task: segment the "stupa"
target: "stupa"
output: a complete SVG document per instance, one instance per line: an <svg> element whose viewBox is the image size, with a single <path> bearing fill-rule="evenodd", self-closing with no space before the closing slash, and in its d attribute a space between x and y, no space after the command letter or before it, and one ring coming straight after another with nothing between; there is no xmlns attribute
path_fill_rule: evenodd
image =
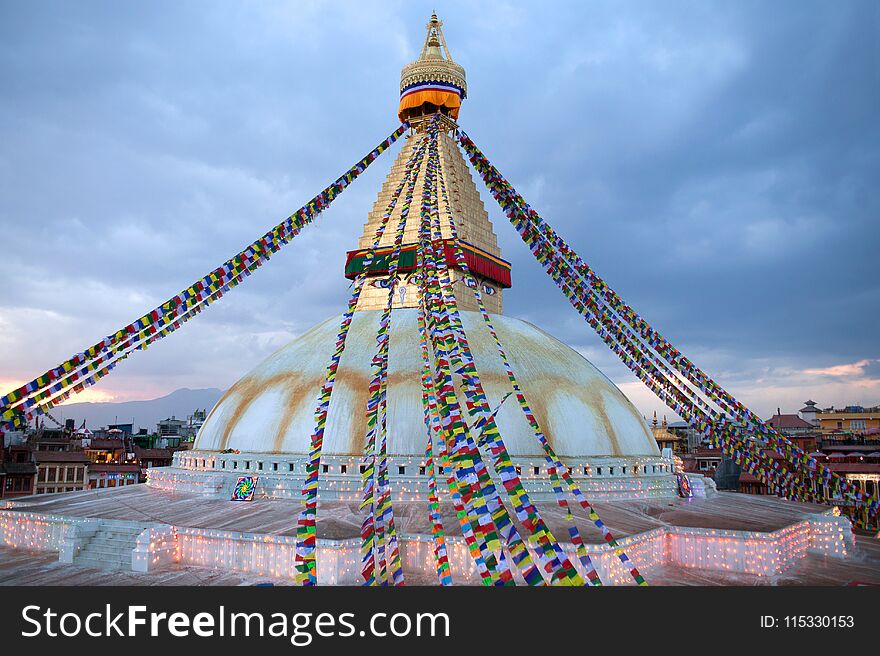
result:
<svg viewBox="0 0 880 656"><path fill-rule="evenodd" d="M515 284L467 164L453 136L467 87L465 70L451 58L437 14L431 16L419 58L401 70L399 118L408 124L406 138L367 218L361 238L348 253L343 275L361 285L348 314L328 318L277 351L235 383L209 413L190 450L177 452L172 467L150 469L147 485L16 500L0 513L0 537L11 547L58 552L61 562L97 567L117 563L147 576L181 566L202 567L289 582L297 576L297 519L313 463L317 506L317 582L333 584L361 584L362 487L369 422L365 410L371 398L377 343L389 299L387 378L387 469L403 574L408 582L478 584L482 576L442 475L444 468L426 454L426 440L436 455L443 447L426 427L424 391L423 282L419 212L408 213L411 198L429 197L437 178L445 182L433 238L448 268L448 281L489 405L511 461L509 470L489 469L498 490L510 485L513 471L559 543L556 554L593 583L587 564L605 584L632 584L634 567L658 583L777 581L788 575L796 582L811 582L811 557L842 559L855 548L849 522L828 506L717 492L711 479L676 472L673 458L662 455L647 423L621 391L583 356L532 324L503 314L503 296ZM559 501L555 467L550 472L545 451L512 394L508 368L499 352L499 342L551 449L598 513L574 516ZM347 326L347 338L336 369L318 459L314 443L316 404L328 382L328 363L338 350L340 326ZM436 561L436 530L442 521L450 575L445 582ZM436 159L418 156L430 131L436 143ZM249 481L250 502L230 501L243 479ZM116 560L105 558L107 532L115 536ZM425 496L439 496L434 515ZM474 419L468 429L478 435L481 427ZM527 545L537 562L537 541ZM524 512L512 524L522 531ZM408 201L396 202L405 186ZM482 309L473 288L481 292Z"/></svg>
<svg viewBox="0 0 880 656"><path fill-rule="evenodd" d="M511 265L502 258L495 233L462 153L450 136L466 91L465 70L451 59L436 14L430 20L420 57L401 71L399 117L412 126L371 211L356 249L348 252L345 274L350 280L360 273L382 219L396 226L403 211L401 202L385 217L394 190L403 186L407 165L432 116L440 115L439 160L446 182L449 204L441 207L441 229L447 250L452 248L451 215L466 258L502 343L549 442L594 499L676 495L676 484L669 462L662 458L644 419L618 388L584 357L532 324L502 314L504 292L511 284ZM152 474L150 484L193 490L213 489L218 496L228 497L241 471L258 472L262 491L271 497L298 498L303 484L313 428L315 406L335 344L341 315L326 320L279 350L232 386L209 414L190 452L183 455L183 464ZM393 229L383 232L353 317L329 408L319 479L323 499L354 500L360 491L370 373L381 313L387 298L387 262L395 237ZM388 385L388 452L390 477L397 494L417 499L424 498L426 434L421 399L421 357L417 319L420 292L412 281L420 218L413 210L406 218L390 327ZM502 404L496 420L505 443L531 492L544 496L551 494L543 451L513 398L504 399L510 387L494 342L483 323L466 276L451 259L455 298L490 402ZM425 183L425 158L412 194L421 197Z"/></svg>

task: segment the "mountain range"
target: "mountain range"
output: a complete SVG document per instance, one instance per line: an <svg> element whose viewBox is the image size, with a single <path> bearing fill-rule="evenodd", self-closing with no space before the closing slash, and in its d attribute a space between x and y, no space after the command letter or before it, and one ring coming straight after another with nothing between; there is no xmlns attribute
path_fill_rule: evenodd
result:
<svg viewBox="0 0 880 656"><path fill-rule="evenodd" d="M214 388L200 389L181 388L157 399L122 402L89 402L66 404L58 407L52 411L53 416L63 423L67 419L74 419L77 428L86 420L86 426L92 429L116 423L133 423L135 429L144 428L151 432L155 431L158 421L174 416L179 419L186 419L197 409L207 409L209 412L222 396L223 390Z"/></svg>

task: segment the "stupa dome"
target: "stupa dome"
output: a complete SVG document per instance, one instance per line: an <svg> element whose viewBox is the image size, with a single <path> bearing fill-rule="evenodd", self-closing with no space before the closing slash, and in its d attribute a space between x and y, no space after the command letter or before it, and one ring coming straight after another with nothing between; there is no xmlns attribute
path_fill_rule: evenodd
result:
<svg viewBox="0 0 880 656"><path fill-rule="evenodd" d="M559 457L576 460L586 456L659 456L657 445L641 415L619 389L579 353L527 322L501 315L492 315L493 323L535 414ZM326 320L276 352L231 387L209 415L197 437L194 449L200 451L238 450L242 452L308 454L316 403L341 320L339 316ZM401 308L393 312L390 337L390 360L388 378L388 453L390 457L419 458L424 455L426 436L421 397L421 358L416 308ZM354 314L329 410L323 449L325 456L363 455L366 430L364 415L380 311L361 311ZM495 345L479 313L464 311L461 316L490 404L494 409L511 389ZM496 419L511 457L542 456L540 446L512 395L502 403Z"/></svg>

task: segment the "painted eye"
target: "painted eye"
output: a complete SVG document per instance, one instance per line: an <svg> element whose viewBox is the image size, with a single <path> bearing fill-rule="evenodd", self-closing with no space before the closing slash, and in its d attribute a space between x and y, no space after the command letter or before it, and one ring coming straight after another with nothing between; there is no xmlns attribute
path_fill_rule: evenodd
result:
<svg viewBox="0 0 880 656"><path fill-rule="evenodd" d="M371 285L378 288L382 288L386 289L392 286L392 280L389 278L380 278L372 281Z"/></svg>
<svg viewBox="0 0 880 656"><path fill-rule="evenodd" d="M464 280L465 284L469 287L473 289L477 289L478 287L477 283L473 279L469 277L465 277Z"/></svg>
<svg viewBox="0 0 880 656"><path fill-rule="evenodd" d="M495 288L491 286L487 285L483 285L483 292L488 295L494 295L496 292Z"/></svg>

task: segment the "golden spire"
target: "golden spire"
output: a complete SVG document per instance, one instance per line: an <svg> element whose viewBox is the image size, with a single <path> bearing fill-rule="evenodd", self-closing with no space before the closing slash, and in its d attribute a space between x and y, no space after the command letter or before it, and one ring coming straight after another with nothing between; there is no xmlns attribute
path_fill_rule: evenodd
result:
<svg viewBox="0 0 880 656"><path fill-rule="evenodd" d="M464 69L452 61L442 31L442 23L434 13L427 25L425 39L419 59L403 68L401 79L401 120L411 121L412 128L369 214L356 250L349 251L344 275L353 280L362 271L378 228L385 221L392 227L385 230L357 305L357 310L379 310L384 308L388 297L387 269L382 266L393 245L396 226L401 216L403 203L398 203L389 218L384 215L394 192L404 180L407 165L429 120L438 114L442 115L438 137L439 168L445 181L446 199L438 203L440 230L446 248L453 246L451 225L454 220L459 245L474 279L466 279L455 263L449 262L453 277L453 288L460 310L477 310L473 286L478 287L489 313L502 313L502 292L511 285L510 264L502 259L496 236L467 164L451 132L458 127L455 122L465 86ZM418 201L414 200L405 222L393 308L414 308L419 306L418 288L411 276L415 273L415 255L421 221ZM422 162L413 192L413 199L420 199L424 188L426 162Z"/></svg>
<svg viewBox="0 0 880 656"><path fill-rule="evenodd" d="M399 116L402 121L439 112L452 118L457 119L461 101L467 96L466 76L463 67L455 63L450 53L442 31L442 23L434 12L426 26L426 35L420 55L416 61L406 65L401 71Z"/></svg>

